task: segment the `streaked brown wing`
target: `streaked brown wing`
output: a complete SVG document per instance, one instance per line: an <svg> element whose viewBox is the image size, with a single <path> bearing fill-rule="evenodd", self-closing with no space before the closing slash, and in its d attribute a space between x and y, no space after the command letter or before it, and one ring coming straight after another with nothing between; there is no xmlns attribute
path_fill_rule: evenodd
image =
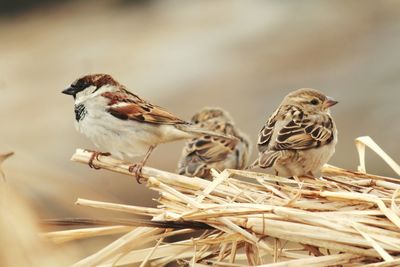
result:
<svg viewBox="0 0 400 267"><path fill-rule="evenodd" d="M292 120L279 131L276 142L272 150L301 150L319 147L326 144L330 143L333 139L334 134L333 125L332 119L328 116L320 122L315 122L308 120Z"/></svg>
<svg viewBox="0 0 400 267"><path fill-rule="evenodd" d="M102 94L102 96L110 100L109 104L109 108L107 110L110 114L120 119L125 120L132 120L156 124L184 124L188 123L184 121L160 107L151 104L143 100L137 96L129 92L125 91L123 92L107 92Z"/></svg>
<svg viewBox="0 0 400 267"><path fill-rule="evenodd" d="M219 137L214 137L208 136L203 136L199 138L192 139L187 145L186 150L187 155L191 155L195 154L198 157L203 161L209 163L220 161L225 159L227 155L235 149L236 141L231 139Z"/></svg>
<svg viewBox="0 0 400 267"><path fill-rule="evenodd" d="M258 141L257 146L258 144L258 151L263 152L268 149L268 148L274 129L277 119L277 114L279 113L279 109L277 109L270 117L259 133Z"/></svg>
<svg viewBox="0 0 400 267"><path fill-rule="evenodd" d="M207 165L218 162L225 160L228 155L234 150L236 145L236 141L231 139L219 137L212 137L207 135L199 138L195 138L188 142L186 146L179 164L179 173L190 176L196 176L206 178L210 178L210 167Z"/></svg>

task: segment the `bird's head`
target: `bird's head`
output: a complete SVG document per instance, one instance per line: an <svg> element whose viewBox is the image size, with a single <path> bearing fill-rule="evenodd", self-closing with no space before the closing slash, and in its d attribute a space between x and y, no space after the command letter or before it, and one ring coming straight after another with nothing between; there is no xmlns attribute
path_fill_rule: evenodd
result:
<svg viewBox="0 0 400 267"><path fill-rule="evenodd" d="M233 123L232 119L229 113L224 110L220 108L215 108L205 107L194 115L191 120L192 123L196 124L205 122L209 121L213 119L218 119L224 122Z"/></svg>
<svg viewBox="0 0 400 267"><path fill-rule="evenodd" d="M63 94L72 95L76 99L85 96L89 96L101 88L105 86L112 88L116 87L120 84L107 74L89 74L91 75L86 75L74 81L69 87L62 91Z"/></svg>
<svg viewBox="0 0 400 267"><path fill-rule="evenodd" d="M219 132L225 134L234 135L234 131L233 120L228 112L220 108L215 108L205 107L193 116L191 122L199 126L199 127L207 129L211 131Z"/></svg>
<svg viewBox="0 0 400 267"><path fill-rule="evenodd" d="M309 88L303 88L294 91L287 95L283 101L282 105L290 105L298 107L305 111L307 113L321 113L328 112L329 108L337 104L339 102L332 98L324 95L323 93L317 90Z"/></svg>

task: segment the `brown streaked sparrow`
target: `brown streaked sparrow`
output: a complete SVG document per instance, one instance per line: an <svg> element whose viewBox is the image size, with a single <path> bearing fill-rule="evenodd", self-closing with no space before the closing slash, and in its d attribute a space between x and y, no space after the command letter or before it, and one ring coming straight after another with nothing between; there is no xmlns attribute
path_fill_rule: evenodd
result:
<svg viewBox="0 0 400 267"><path fill-rule="evenodd" d="M268 120L259 133L258 143L259 157L251 167L258 166L262 168L268 168L273 167L277 175L290 176L314 176L331 157L335 151L335 146L338 139L336 126L330 114L329 108L338 103L338 102L317 90L308 88L304 88L293 91L286 96L281 104Z"/></svg>
<svg viewBox="0 0 400 267"><path fill-rule="evenodd" d="M228 168L233 169L242 169L247 166L250 152L250 143L247 137L235 128L234 122L229 114L221 108L204 108L194 115L191 122L204 129L222 134L236 137L239 141L234 143L234 140L216 136L204 135L194 138L187 142L182 152L181 158L178 164L178 172L183 175L190 176L195 176L208 179L212 177L210 172L212 168L217 169L221 171Z"/></svg>
<svg viewBox="0 0 400 267"><path fill-rule="evenodd" d="M207 134L221 136L216 133L209 132L198 128L168 112L164 109L148 102L130 92L108 74L95 74L84 76L73 82L69 87L61 92L73 96L75 101L75 124L78 131L88 137L97 147L104 149L108 153L94 152L88 166L98 169L93 164L93 160L100 155L113 155L121 159L130 159L137 156L145 156L142 161L131 166L130 171L135 173L139 182L141 170L154 148L159 144L182 139L188 139Z"/></svg>

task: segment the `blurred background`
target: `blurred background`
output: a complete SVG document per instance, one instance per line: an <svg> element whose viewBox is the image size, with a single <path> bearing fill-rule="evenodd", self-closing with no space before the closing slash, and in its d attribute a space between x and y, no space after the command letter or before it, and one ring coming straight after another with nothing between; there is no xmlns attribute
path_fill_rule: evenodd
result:
<svg viewBox="0 0 400 267"><path fill-rule="evenodd" d="M400 1L355 0L347 1L188 1L166 0L63 1L1 0L0 5L0 83L1 105L0 152L14 151L16 155L3 164L8 184L26 201L39 219L81 216L105 216L105 212L73 205L77 197L137 205L153 206L156 195L129 178L105 171L94 171L87 166L68 161L76 148L95 148L92 144L74 129L73 99L59 93L80 75L98 72L109 73L139 96L161 106L187 120L202 106L218 106L229 110L240 129L247 133L255 143L259 129L289 91L302 87L317 88L341 102L332 109L339 131L339 144L330 163L345 168L356 169L358 161L353 139L362 135L370 135L395 161L400 161L399 139L400 59ZM183 145L183 141L158 147L147 165L174 172ZM371 153L367 154L367 170L372 173L396 177L383 161ZM71 258L84 256L105 245L108 239L85 241L77 244L80 249ZM257 156L254 146L252 161ZM109 216L122 216L111 212Z"/></svg>

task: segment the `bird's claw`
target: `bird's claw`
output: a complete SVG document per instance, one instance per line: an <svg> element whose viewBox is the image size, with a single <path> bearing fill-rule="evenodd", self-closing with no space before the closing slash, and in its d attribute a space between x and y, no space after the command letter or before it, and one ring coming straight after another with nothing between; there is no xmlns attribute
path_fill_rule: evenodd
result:
<svg viewBox="0 0 400 267"><path fill-rule="evenodd" d="M134 164L129 166L129 172L135 174L137 182L140 184L141 184L140 180L143 166L143 163L136 163Z"/></svg>
<svg viewBox="0 0 400 267"><path fill-rule="evenodd" d="M90 158L88 163L89 167L94 169L97 170L102 168L100 167L99 167L95 165L94 165L93 161L95 160L93 159L99 160L99 156L109 156L112 154L107 152L89 151L93 153L92 154Z"/></svg>

